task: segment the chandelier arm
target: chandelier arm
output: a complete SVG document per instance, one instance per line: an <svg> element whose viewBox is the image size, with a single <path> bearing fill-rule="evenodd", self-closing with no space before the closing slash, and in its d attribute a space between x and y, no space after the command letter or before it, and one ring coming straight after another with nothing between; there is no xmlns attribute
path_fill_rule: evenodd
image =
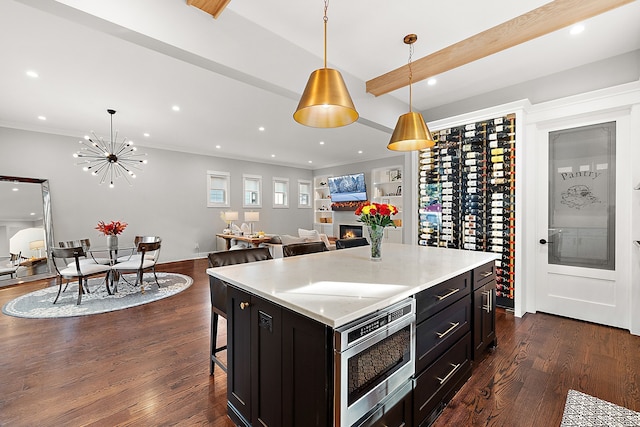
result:
<svg viewBox="0 0 640 427"><path fill-rule="evenodd" d="M126 143L126 139L123 140L123 141L118 148L118 149L113 152L118 158L125 153L128 148L130 151L136 151L128 147L132 146L131 145L130 143Z"/></svg>
<svg viewBox="0 0 640 427"><path fill-rule="evenodd" d="M105 157L104 154L105 154L105 150L100 148L96 143L89 144L83 141L81 141L83 145L83 146L87 148L85 150L97 156Z"/></svg>
<svg viewBox="0 0 640 427"><path fill-rule="evenodd" d="M109 148L106 143L105 143L103 138L98 137L93 131L92 133L94 139L89 138L89 141L97 148L104 151L104 152L108 152Z"/></svg>
<svg viewBox="0 0 640 427"><path fill-rule="evenodd" d="M128 171L128 170L133 169L141 170L142 169L138 166L143 162L136 160L127 160L118 163L121 165Z"/></svg>
<svg viewBox="0 0 640 427"><path fill-rule="evenodd" d="M109 163L105 163L99 164L101 163L96 163L95 165L93 164L89 166L89 170L90 169L96 166L97 166L93 173L95 175L101 174L100 173L104 170L102 169L108 168L110 164Z"/></svg>

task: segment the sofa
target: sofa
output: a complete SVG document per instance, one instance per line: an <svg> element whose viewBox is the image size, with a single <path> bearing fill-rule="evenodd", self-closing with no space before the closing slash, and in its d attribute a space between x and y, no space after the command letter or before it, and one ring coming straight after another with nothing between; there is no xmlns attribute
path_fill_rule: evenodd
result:
<svg viewBox="0 0 640 427"><path fill-rule="evenodd" d="M271 240L263 245L270 248L270 251L273 258L283 258L283 246L296 243L315 242L323 241L328 250L335 250L336 248L335 243L330 242L326 234L314 230L298 229L298 236L288 235L289 234L273 235Z"/></svg>

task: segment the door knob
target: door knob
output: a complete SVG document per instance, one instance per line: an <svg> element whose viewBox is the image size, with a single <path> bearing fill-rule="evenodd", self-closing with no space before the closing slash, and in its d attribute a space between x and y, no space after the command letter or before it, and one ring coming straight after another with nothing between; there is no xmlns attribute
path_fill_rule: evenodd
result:
<svg viewBox="0 0 640 427"><path fill-rule="evenodd" d="M541 244L553 243L553 241L548 241L544 239L540 239L539 242Z"/></svg>

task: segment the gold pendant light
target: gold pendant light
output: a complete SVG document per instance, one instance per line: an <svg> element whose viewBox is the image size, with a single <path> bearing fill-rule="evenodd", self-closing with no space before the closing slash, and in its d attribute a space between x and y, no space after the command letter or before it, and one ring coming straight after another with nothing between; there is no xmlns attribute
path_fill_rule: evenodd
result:
<svg viewBox="0 0 640 427"><path fill-rule="evenodd" d="M293 114L294 120L306 126L322 128L331 128L344 126L352 123L358 119L359 115L355 107L341 75L338 70L327 68L327 19L328 0L325 0L324 13L324 68L316 70L311 74L295 113Z"/></svg>
<svg viewBox="0 0 640 427"><path fill-rule="evenodd" d="M409 77L410 111L404 114L399 117L390 141L387 147L389 150L400 151L414 151L432 147L436 144L421 114L412 111L412 77L411 60L413 49L413 44L417 39L417 35L411 34L404 37L404 43L409 45L410 50L409 61Z"/></svg>

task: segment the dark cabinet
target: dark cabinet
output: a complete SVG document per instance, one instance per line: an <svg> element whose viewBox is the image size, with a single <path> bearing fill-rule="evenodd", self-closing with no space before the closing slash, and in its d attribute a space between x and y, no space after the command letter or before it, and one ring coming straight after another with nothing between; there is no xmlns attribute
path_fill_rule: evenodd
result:
<svg viewBox="0 0 640 427"><path fill-rule="evenodd" d="M406 427L413 426L412 415L412 383L407 383L387 399L384 404L377 408L373 413L369 414L356 425L359 427Z"/></svg>
<svg viewBox="0 0 640 427"><path fill-rule="evenodd" d="M472 295L473 309L473 360L478 360L487 347L491 346L495 347L497 344L495 326L495 311L496 291L495 266L493 262L477 268L473 272L473 291Z"/></svg>
<svg viewBox="0 0 640 427"><path fill-rule="evenodd" d="M467 333L464 337L455 343L452 347L425 370L419 374L415 380L414 393L414 415L415 425L421 427L431 425L437 418L447 404L470 377L471 373L471 334Z"/></svg>
<svg viewBox="0 0 640 427"><path fill-rule="evenodd" d="M416 295L417 324L416 331L416 372L414 377L413 406L413 425L420 426L430 425L471 374L471 361L472 343L471 339L472 309L470 293L472 286L472 272L467 272L423 291Z"/></svg>
<svg viewBox="0 0 640 427"><path fill-rule="evenodd" d="M292 312L273 303L229 285L227 296L227 333L228 361L227 384L228 414L235 424L242 426L331 426L332 406L330 398L332 367L330 331L325 325Z"/></svg>

